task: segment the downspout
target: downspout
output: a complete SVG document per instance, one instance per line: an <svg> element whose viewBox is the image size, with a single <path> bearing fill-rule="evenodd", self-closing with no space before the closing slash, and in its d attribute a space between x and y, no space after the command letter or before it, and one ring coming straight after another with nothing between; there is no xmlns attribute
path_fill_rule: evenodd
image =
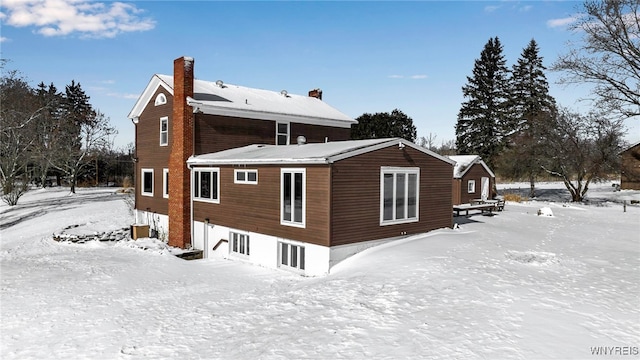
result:
<svg viewBox="0 0 640 360"><path fill-rule="evenodd" d="M190 187L190 195L189 193L190 199L190 233L191 249L195 248L194 247L194 219L193 198L193 190L191 185ZM187 164L187 168L189 169L190 173L190 185L194 184L193 183L193 170L192 166L188 163Z"/></svg>

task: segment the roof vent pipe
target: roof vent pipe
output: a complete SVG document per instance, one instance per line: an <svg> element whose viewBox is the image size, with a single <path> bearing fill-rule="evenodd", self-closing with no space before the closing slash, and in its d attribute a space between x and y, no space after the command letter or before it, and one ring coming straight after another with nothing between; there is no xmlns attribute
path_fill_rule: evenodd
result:
<svg viewBox="0 0 640 360"><path fill-rule="evenodd" d="M305 136L300 135L300 136L297 137L297 144L299 145L303 145L307 143L307 140Z"/></svg>

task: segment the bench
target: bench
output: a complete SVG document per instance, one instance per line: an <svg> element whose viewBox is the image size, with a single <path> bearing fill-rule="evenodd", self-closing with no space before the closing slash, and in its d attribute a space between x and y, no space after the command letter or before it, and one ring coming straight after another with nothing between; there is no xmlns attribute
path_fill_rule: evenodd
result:
<svg viewBox="0 0 640 360"><path fill-rule="evenodd" d="M483 203L481 204L462 204L453 206L453 211L456 212L456 216L460 216L460 211L465 211L465 215L468 216L470 210L480 210L482 214L486 211L491 213L496 210L497 204L491 203Z"/></svg>

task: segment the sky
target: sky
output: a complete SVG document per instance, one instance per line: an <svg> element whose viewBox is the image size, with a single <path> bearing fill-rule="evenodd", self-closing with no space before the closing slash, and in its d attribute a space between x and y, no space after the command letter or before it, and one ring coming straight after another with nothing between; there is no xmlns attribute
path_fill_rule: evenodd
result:
<svg viewBox="0 0 640 360"><path fill-rule="evenodd" d="M461 89L488 39L497 36L503 45L508 68L514 64L531 39L535 39L547 68L568 49L568 41L580 41L580 36L567 28L575 20L581 1L413 1L409 2L329 1L137 1L129 2L66 0L3 0L0 6L0 57L9 61L4 70L20 70L35 87L40 81L62 89L73 80L80 83L94 106L109 118L118 131L113 143L117 149L134 141L135 127L127 116L154 73L172 75L174 59L185 55L195 58L195 78L211 81L221 80L229 84L306 95L310 89L323 89L323 100L347 115L356 118L365 113L388 112L398 108L414 120L418 136L435 137L436 144L455 139L455 123L463 98ZM590 108L582 99L588 97L589 89L584 86L567 86L556 84L561 74L548 71L550 93L560 105L585 112ZM626 140L631 143L640 142L640 120L626 120L628 131Z"/></svg>

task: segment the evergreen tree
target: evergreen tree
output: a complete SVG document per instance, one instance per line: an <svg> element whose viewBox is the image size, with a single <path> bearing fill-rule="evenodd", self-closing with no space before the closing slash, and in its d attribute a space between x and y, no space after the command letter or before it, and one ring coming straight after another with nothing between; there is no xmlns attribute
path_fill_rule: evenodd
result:
<svg viewBox="0 0 640 360"><path fill-rule="evenodd" d="M503 53L503 49L498 37L489 39L481 53L480 58L475 60L473 75L467 78L468 83L462 88L463 94L467 100L463 102L459 112L456 127L456 146L460 154L478 154L490 166L494 165L495 158L504 146L505 129L509 123L508 84L508 71Z"/></svg>
<svg viewBox="0 0 640 360"><path fill-rule="evenodd" d="M384 138L398 137L403 138L409 141L414 142L416 138L417 132L412 119L398 109L394 109L391 113L378 113L372 114L366 113L357 118L358 124L352 126L351 133L351 138L355 140L361 139Z"/></svg>
<svg viewBox="0 0 640 360"><path fill-rule="evenodd" d="M535 184L536 176L542 172L541 161L542 148L545 146L544 129L551 120L556 111L555 99L549 95L549 87L545 73L546 69L543 64L543 59L539 54L539 47L533 38L524 49L516 64L514 64L510 81L510 90L511 96L510 105L512 117L505 130L509 133L509 148L503 155L500 167L513 178L519 178L526 177L530 183L530 197L535 197Z"/></svg>

